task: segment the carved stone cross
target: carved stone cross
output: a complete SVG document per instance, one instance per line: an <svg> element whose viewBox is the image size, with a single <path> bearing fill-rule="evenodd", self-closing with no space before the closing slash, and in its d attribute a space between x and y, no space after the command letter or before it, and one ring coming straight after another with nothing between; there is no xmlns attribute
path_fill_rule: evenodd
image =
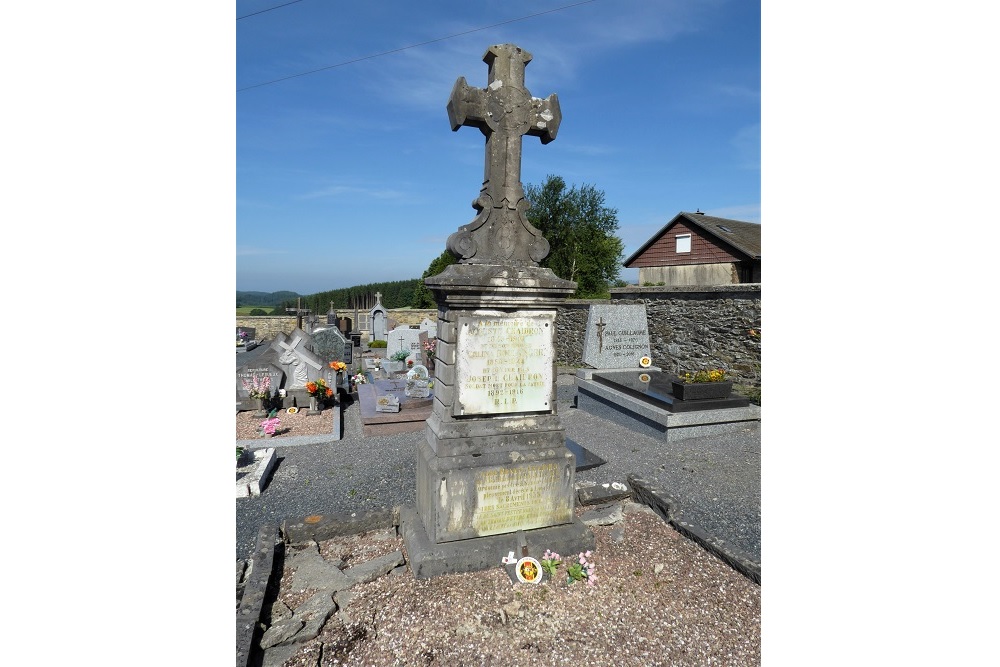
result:
<svg viewBox="0 0 1000 667"><path fill-rule="evenodd" d="M449 237L447 247L464 263L535 265L548 254L549 245L540 232L528 222L524 213L530 205L525 199L520 177L521 157L521 139L522 135L538 136L544 145L555 139L561 120L559 101L554 93L544 100L532 97L524 85L524 70L532 55L512 43L490 46L483 58L489 68L487 88L481 89L469 87L463 76L456 80L447 108L453 132L464 126L478 127L486 139L484 184L473 205L478 216Z"/></svg>

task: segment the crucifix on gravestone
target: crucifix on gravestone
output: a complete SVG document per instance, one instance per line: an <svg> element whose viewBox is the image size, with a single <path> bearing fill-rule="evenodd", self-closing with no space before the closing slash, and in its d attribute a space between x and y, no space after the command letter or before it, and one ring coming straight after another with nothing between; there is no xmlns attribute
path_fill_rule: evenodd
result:
<svg viewBox="0 0 1000 667"><path fill-rule="evenodd" d="M599 353L603 352L603 340L604 328L608 325L603 321L603 317L601 317L599 322L595 324L598 331L597 335L598 339L598 351Z"/></svg>
<svg viewBox="0 0 1000 667"><path fill-rule="evenodd" d="M453 234L447 240L448 249L465 263L535 265L549 253L549 244L540 231L529 223L524 213L530 205L525 199L520 177L522 135L539 136L544 145L555 139L561 119L559 101L554 93L544 100L532 97L524 85L525 65L533 59L530 53L512 44L490 46L482 59L489 65L488 85L485 89L471 88L461 76L455 83L447 108L452 131L464 126L478 127L486 139L484 184L473 205L477 212L476 218Z"/></svg>
<svg viewBox="0 0 1000 667"><path fill-rule="evenodd" d="M299 297L297 301L297 307L293 309L291 308L286 308L286 312L292 313L296 313L296 329L302 329L302 315L311 313L311 309L303 309L301 306L301 297Z"/></svg>

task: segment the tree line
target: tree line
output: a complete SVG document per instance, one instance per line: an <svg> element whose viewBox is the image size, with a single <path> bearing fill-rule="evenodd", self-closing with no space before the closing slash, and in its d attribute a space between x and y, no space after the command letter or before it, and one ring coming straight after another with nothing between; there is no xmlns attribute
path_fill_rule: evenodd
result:
<svg viewBox="0 0 1000 667"><path fill-rule="evenodd" d="M618 229L617 210L605 205L605 194L592 185L568 187L563 178L549 174L543 184L525 186L525 197L531 204L526 214L528 221L539 230L550 244L550 253L538 264L551 269L558 277L578 283L572 298L608 298L610 288L627 285L619 277L624 255L624 243L616 234ZM384 308L436 308L431 291L424 284L423 279L440 273L458 260L446 249L430 263L419 279L374 283L327 291L301 297L301 307L319 315L327 313L332 302L334 309L349 310L356 308L366 311L374 307L374 292L381 292ZM283 314L299 305L297 294L283 300L272 314ZM242 295L259 293L237 293L238 306Z"/></svg>

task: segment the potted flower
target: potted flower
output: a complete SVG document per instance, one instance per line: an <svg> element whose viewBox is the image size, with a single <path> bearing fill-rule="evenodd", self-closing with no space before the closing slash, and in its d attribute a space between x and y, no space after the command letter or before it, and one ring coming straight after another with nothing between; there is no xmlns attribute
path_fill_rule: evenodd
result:
<svg viewBox="0 0 1000 667"><path fill-rule="evenodd" d="M429 370L433 370L434 364L436 345L437 341L435 338L430 340L425 340L422 345L423 345L424 356L426 360L426 365Z"/></svg>
<svg viewBox="0 0 1000 667"><path fill-rule="evenodd" d="M404 363L409 355L408 350L400 350L392 354L386 365L386 370L393 372L398 372L404 370Z"/></svg>
<svg viewBox="0 0 1000 667"><path fill-rule="evenodd" d="M310 396L310 405L308 414L320 414L322 401L333 396L333 389L329 387L324 379L320 378L306 383L306 389Z"/></svg>
<svg viewBox="0 0 1000 667"><path fill-rule="evenodd" d="M701 370L693 373L689 372L682 373L676 378L671 381L673 394L675 398L683 400L721 399L728 398L732 388L732 380L727 380L723 369L712 369L708 370Z"/></svg>
<svg viewBox="0 0 1000 667"><path fill-rule="evenodd" d="M271 379L269 375L260 375L253 373L249 379L243 377L242 382L243 387L248 393L250 398L257 400L257 408L254 415L256 417L261 417L266 416L265 404L271 397L271 393L270 389Z"/></svg>
<svg viewBox="0 0 1000 667"><path fill-rule="evenodd" d="M261 422L258 428L258 432L261 437L270 438L274 436L276 428L280 425L280 419L276 417L277 411L273 409L268 415L267 419Z"/></svg>
<svg viewBox="0 0 1000 667"><path fill-rule="evenodd" d="M367 377L364 373L360 372L350 377L350 381L351 389L352 393L357 391L357 386L363 384L367 384Z"/></svg>

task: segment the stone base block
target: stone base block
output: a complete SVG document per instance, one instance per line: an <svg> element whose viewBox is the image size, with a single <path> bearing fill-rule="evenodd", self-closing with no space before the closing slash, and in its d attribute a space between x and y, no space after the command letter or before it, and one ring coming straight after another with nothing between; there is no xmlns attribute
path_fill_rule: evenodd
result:
<svg viewBox="0 0 1000 667"><path fill-rule="evenodd" d="M525 554L539 559L546 549L563 554L574 554L594 549L595 541L592 531L576 518L569 524L437 544L432 543L414 506L405 504L400 511L401 531L405 543L411 569L417 579L427 579L439 575L481 571L493 568L504 568L501 559L513 551L518 558Z"/></svg>

